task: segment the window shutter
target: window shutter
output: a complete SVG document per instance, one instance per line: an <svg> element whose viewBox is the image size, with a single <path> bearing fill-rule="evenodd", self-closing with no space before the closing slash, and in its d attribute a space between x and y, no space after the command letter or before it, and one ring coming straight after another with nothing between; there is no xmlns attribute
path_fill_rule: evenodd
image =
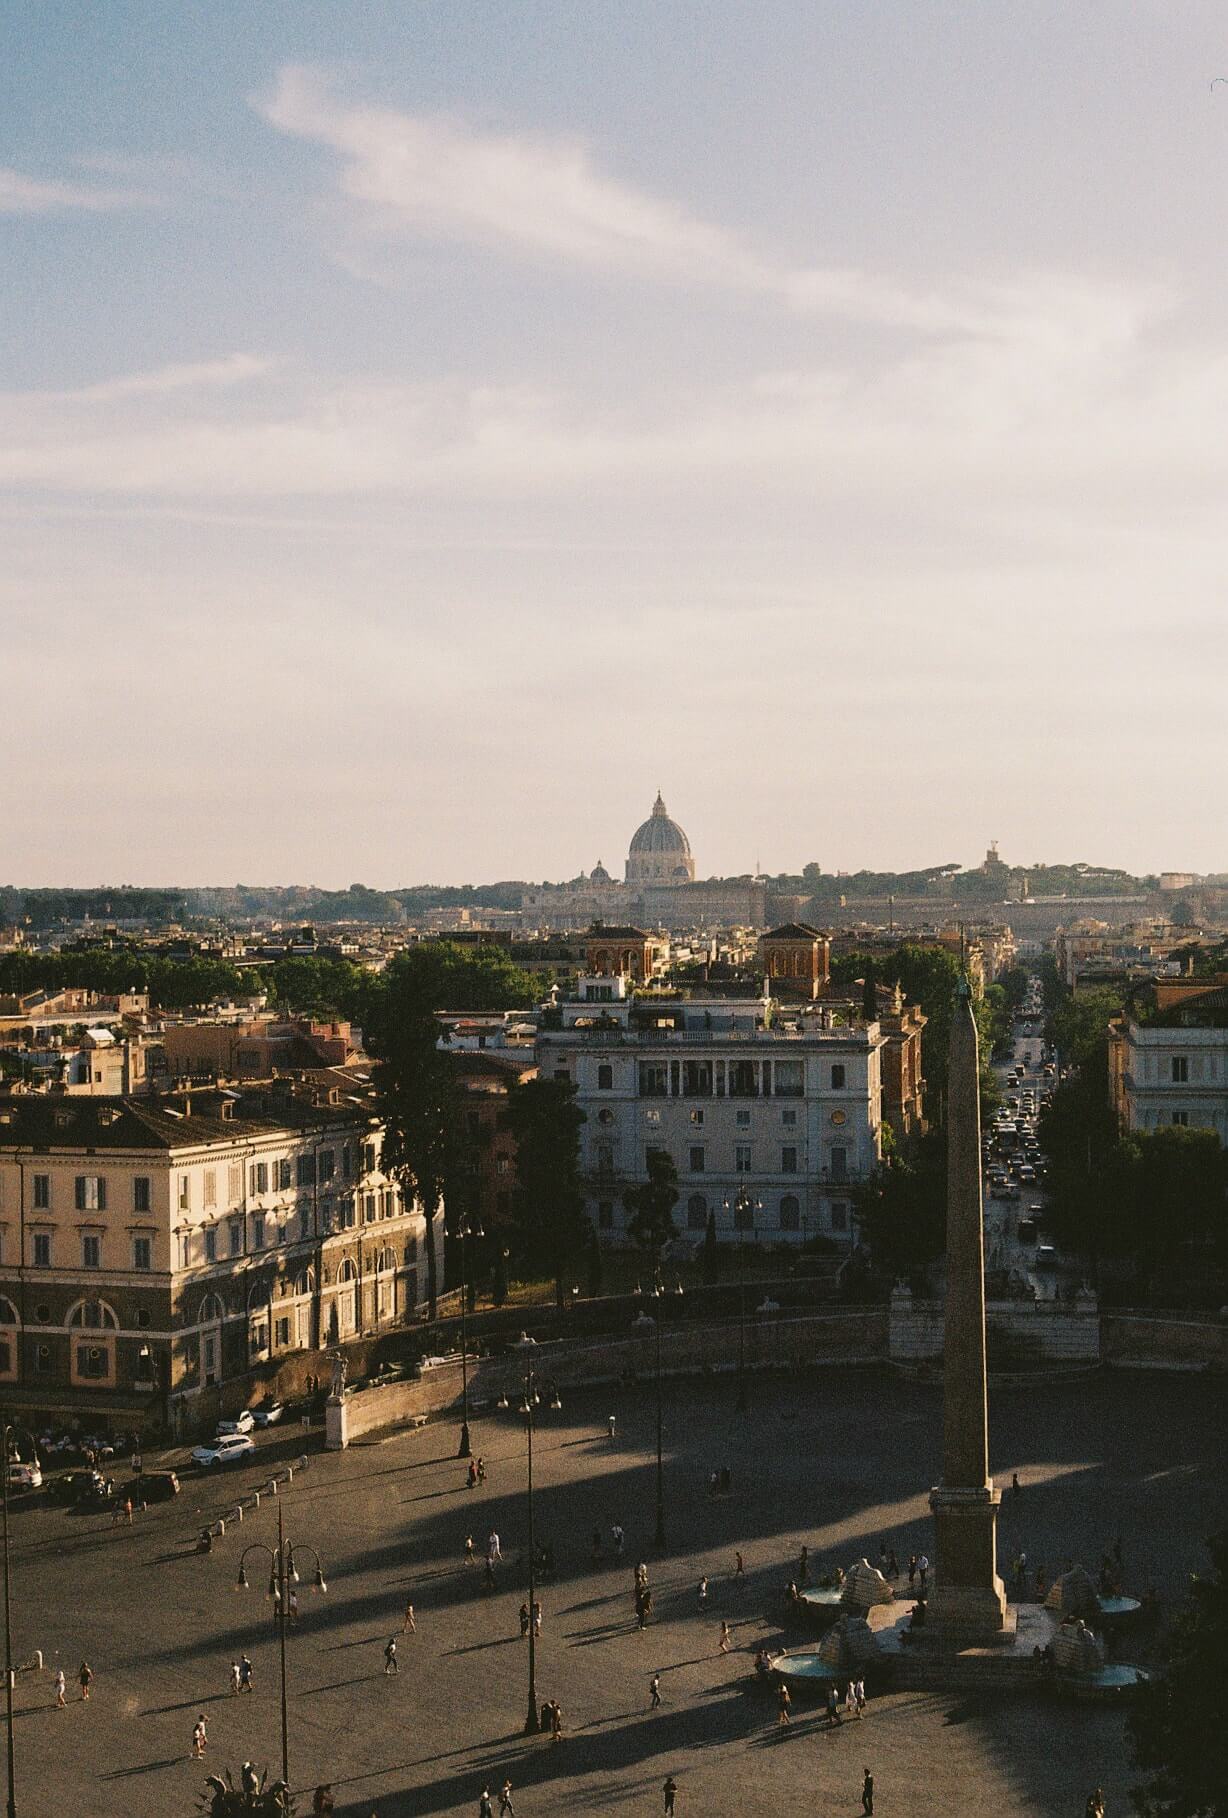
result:
<svg viewBox="0 0 1228 1818"><path fill-rule="evenodd" d="M77 1176L75 1180L75 1206L77 1210L86 1210L86 1184L84 1176Z"/></svg>

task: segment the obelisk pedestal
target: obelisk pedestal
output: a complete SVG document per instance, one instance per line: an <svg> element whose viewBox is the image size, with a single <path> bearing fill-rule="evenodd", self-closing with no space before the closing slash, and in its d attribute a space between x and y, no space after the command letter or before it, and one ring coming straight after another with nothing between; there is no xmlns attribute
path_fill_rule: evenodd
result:
<svg viewBox="0 0 1228 1818"><path fill-rule="evenodd" d="M996 1521L1000 1496L988 1473L987 1395L978 1037L967 980L960 985L953 1012L949 1054L948 1099L948 1190L945 1317L944 1322L944 1429L943 1480L929 1498L935 1521L936 1580L929 1600L927 1626L934 1642L957 1647L984 1645L1008 1638L1010 1631L1004 1587L996 1569Z"/></svg>

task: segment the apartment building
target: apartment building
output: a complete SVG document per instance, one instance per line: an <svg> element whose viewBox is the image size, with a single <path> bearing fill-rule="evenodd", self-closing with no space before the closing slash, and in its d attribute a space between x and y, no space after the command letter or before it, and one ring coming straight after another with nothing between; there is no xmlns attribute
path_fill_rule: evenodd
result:
<svg viewBox="0 0 1228 1818"><path fill-rule="evenodd" d="M183 1430L195 1415L214 1406L221 1386L289 1356L391 1328L412 1317L425 1293L425 1219L383 1167L383 1132L369 1092L328 1070L239 1088L198 1090L160 1097L72 1098L15 1095L0 1102L0 1379L7 1404L40 1411L89 1412Z"/></svg>
<svg viewBox="0 0 1228 1818"><path fill-rule="evenodd" d="M538 1032L536 1055L540 1076L572 1080L586 1120L580 1136L589 1216L605 1244L626 1242L625 1190L647 1178L648 1155L654 1149L667 1151L678 1169L680 1193L674 1222L699 1240L712 1213L718 1240L798 1244L817 1235L853 1242L852 1192L880 1159L883 1035L878 1023L847 1022L822 1005L782 1006L771 997L634 999L626 976L584 976L575 999L561 1004Z"/></svg>
<svg viewBox="0 0 1228 1818"><path fill-rule="evenodd" d="M1109 1092L1123 1130L1152 1131L1173 1125L1215 1131L1221 1143L1228 1147L1228 986L1222 985L1193 994L1190 1001L1153 1022L1123 1021L1112 1026L1109 1033Z"/></svg>

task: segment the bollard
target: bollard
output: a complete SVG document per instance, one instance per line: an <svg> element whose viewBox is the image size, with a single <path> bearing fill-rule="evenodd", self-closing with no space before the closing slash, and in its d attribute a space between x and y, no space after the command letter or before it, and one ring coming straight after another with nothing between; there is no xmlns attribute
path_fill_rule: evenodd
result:
<svg viewBox="0 0 1228 1818"><path fill-rule="evenodd" d="M277 1480L275 1478L270 1481L268 1488L270 1493L275 1496L279 1493Z"/></svg>
<svg viewBox="0 0 1228 1818"><path fill-rule="evenodd" d="M225 1535L225 1518L219 1518L217 1524L217 1532L220 1538Z"/></svg>
<svg viewBox="0 0 1228 1818"><path fill-rule="evenodd" d="M260 1506L261 1494L259 1490L254 1492L253 1501L253 1505L257 1510Z"/></svg>
<svg viewBox="0 0 1228 1818"><path fill-rule="evenodd" d="M41 1649L36 1649L30 1663L30 1669L39 1672L43 1671L44 1665L44 1661L43 1654Z"/></svg>
<svg viewBox="0 0 1228 1818"><path fill-rule="evenodd" d="M237 1504L233 1514L232 1519L242 1524L244 1517L244 1512L242 1504Z"/></svg>
<svg viewBox="0 0 1228 1818"><path fill-rule="evenodd" d="M290 1465L287 1469L287 1483L293 1483L294 1467Z"/></svg>

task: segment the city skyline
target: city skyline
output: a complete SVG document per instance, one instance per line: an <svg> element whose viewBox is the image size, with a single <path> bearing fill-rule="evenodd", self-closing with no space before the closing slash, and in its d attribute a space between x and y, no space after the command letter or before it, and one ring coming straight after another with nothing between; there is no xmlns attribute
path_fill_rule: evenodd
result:
<svg viewBox="0 0 1228 1818"><path fill-rule="evenodd" d="M1228 764L1221 604L1225 307L1214 233L1228 152L1219 9L1048 5L1016 19L969 5L874 9L626 5L613 20L551 3L468 16L442 6L212 8L194 17L127 0L100 12L77 2L5 22L0 197L12 329L0 385L4 649L12 700L0 741L7 791L3 871L14 880L308 878L318 882L569 876L618 850L659 784L690 830L703 876L804 865L910 868L983 851L1063 855L1145 871L1224 868L1223 830L1188 783Z"/></svg>

